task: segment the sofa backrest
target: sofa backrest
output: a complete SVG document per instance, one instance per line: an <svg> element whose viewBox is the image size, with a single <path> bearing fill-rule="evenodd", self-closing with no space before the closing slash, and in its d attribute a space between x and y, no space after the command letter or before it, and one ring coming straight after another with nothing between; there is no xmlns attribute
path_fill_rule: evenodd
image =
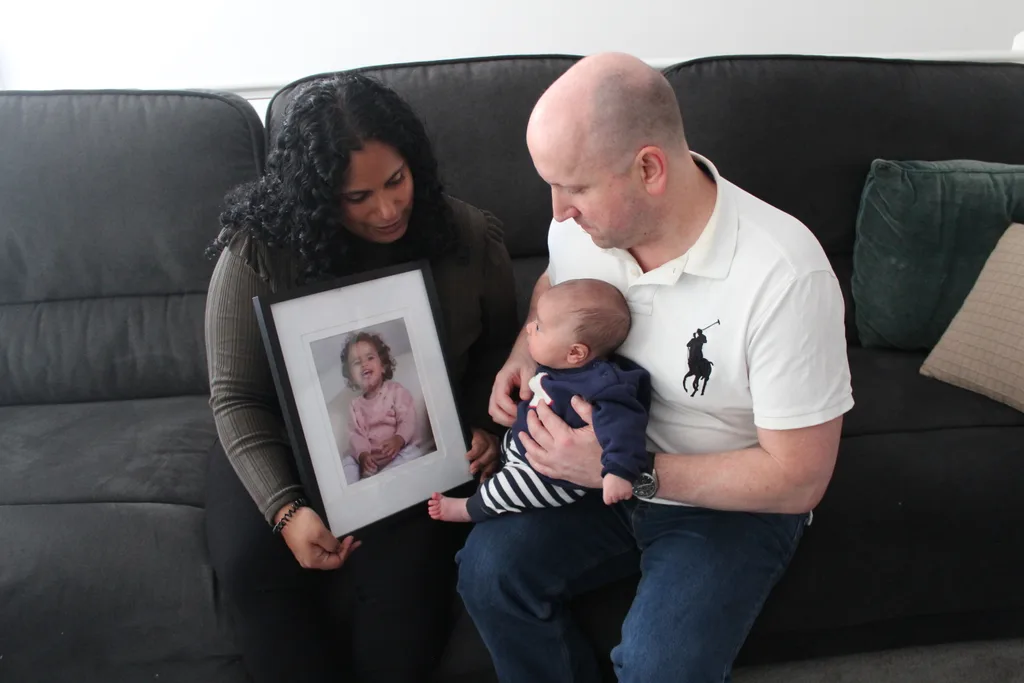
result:
<svg viewBox="0 0 1024 683"><path fill-rule="evenodd" d="M105 400L200 393L207 391L203 328L205 294L213 264L203 256L204 247L215 237L224 194L232 186L255 178L263 169L264 139L259 117L244 99L208 93L135 91L61 92L0 92L0 391L0 405Z"/></svg>
<svg viewBox="0 0 1024 683"><path fill-rule="evenodd" d="M850 290L855 219L861 190L872 159L967 159L1024 164L1024 65L845 58L774 56L703 58L664 69L682 106L688 138L693 149L708 156L728 179L804 221L822 242L843 285L848 307L848 335L855 341ZM521 308L545 262L545 237L551 214L549 192L533 168L525 144L525 128L532 106L545 88L579 58L571 55L467 60L387 66L359 70L382 79L407 98L424 120L433 139L449 192L494 213L506 224L506 238L518 272ZM295 85L317 77L312 75L285 88L272 100L267 117L268 135L274 136Z"/></svg>
<svg viewBox="0 0 1024 683"><path fill-rule="evenodd" d="M821 241L843 286L847 307L847 338L856 340L850 288L855 225L860 196L871 162L877 158L900 160L972 159L1024 165L1024 64L1008 64L782 56L710 58L687 62L664 70L681 104L690 147L710 158L725 177L757 196L804 221Z"/></svg>

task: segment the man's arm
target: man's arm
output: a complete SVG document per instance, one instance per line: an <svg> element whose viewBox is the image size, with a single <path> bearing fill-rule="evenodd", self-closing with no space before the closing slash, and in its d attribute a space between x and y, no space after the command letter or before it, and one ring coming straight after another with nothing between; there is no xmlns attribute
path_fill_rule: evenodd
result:
<svg viewBox="0 0 1024 683"><path fill-rule="evenodd" d="M765 313L751 322L751 338L747 351L748 378L759 445L740 451L707 455L656 457L661 497L716 509L799 513L809 511L820 501L832 476L839 447L843 415L852 405L844 321L845 307L838 282L830 270L817 270L792 279L766 307Z"/></svg>
<svg viewBox="0 0 1024 683"><path fill-rule="evenodd" d="M759 446L747 449L720 453L696 454L657 454L654 461L660 482L656 497L712 509L796 514L809 511L820 501L831 478L837 455L843 417L839 416L823 424L791 430L758 429ZM598 488L601 484L601 450L591 426L592 406L579 398L573 400L573 408L588 423L587 427L573 430L544 403L529 412L528 431L520 434L531 466L542 475L574 482L580 486Z"/></svg>
<svg viewBox="0 0 1024 683"><path fill-rule="evenodd" d="M517 404L511 395L514 388L518 387L520 399L528 399L532 397L532 392L528 386L528 381L536 369L536 364L528 353L526 325L520 331L508 359L496 376L493 384L487 412L496 423L510 428L517 416ZM538 279L532 294L530 308L527 318L527 323L535 317L538 299L552 286L546 270Z"/></svg>
<svg viewBox="0 0 1024 683"><path fill-rule="evenodd" d="M819 503L830 481L836 461L843 418L841 416L822 424L793 430L776 430L758 429L759 446L725 453L690 455L657 454L654 465L660 479L657 497L713 509L796 514L810 511Z"/></svg>

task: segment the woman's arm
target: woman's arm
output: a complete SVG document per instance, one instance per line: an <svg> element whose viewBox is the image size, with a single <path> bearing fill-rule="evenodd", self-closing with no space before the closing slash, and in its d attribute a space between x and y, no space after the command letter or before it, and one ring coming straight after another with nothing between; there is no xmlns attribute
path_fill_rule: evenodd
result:
<svg viewBox="0 0 1024 683"><path fill-rule="evenodd" d="M519 331L515 282L510 256L504 244L504 232L501 222L490 213L482 212L486 219L484 245L480 259L480 301L482 320L482 333L470 350L469 369L462 382L469 425L483 428L500 435L505 429L494 423L487 411L494 378L507 360Z"/></svg>
<svg viewBox="0 0 1024 683"><path fill-rule="evenodd" d="M301 495L301 486L294 476L291 464L291 450L280 414L277 396L252 302L253 296L270 294L271 288L237 255L226 248L220 255L209 286L205 318L206 346L212 407L219 437L229 460L246 489L266 519L270 522L282 506Z"/></svg>

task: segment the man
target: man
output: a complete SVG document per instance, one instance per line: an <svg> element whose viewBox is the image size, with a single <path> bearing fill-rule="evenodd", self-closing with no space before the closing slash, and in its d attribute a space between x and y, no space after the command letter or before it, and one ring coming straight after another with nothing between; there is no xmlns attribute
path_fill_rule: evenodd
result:
<svg viewBox="0 0 1024 683"><path fill-rule="evenodd" d="M565 610L568 598L642 569L642 580L611 658L620 682L722 682L768 594L789 563L811 511L823 496L834 469L843 416L852 406L840 287L818 242L803 224L724 180L710 161L689 151L675 94L662 76L632 56L605 53L581 60L544 93L531 116L526 139L537 171L551 187L554 218L549 234L549 267L536 284L533 301L554 283L581 277L600 278L618 286L630 304L634 327L619 352L651 371L654 396L646 438L654 456L654 473L635 485L633 499L607 507L597 495L566 507L528 515L509 515L475 528L459 556L459 590L504 683L589 682L599 680L595 658ZM532 465L542 474L590 487L600 487L600 450L591 428L572 430L541 403L521 437ZM528 398L533 367L522 336L492 388L490 409L493 419L510 425L515 415L514 388ZM705 361L703 391L691 393L683 383L694 351ZM578 397L573 406L587 420L590 408ZM715 380L707 382L712 360Z"/></svg>

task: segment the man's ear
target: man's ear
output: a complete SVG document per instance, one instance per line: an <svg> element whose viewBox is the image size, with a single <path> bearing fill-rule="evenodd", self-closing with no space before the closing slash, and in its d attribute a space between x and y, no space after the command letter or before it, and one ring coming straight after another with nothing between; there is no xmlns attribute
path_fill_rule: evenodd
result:
<svg viewBox="0 0 1024 683"><path fill-rule="evenodd" d="M637 153L636 162L641 181L649 195L658 196L666 191L668 179L668 163L667 156L661 148L651 145L643 148Z"/></svg>
<svg viewBox="0 0 1024 683"><path fill-rule="evenodd" d="M590 353L590 349L586 344L580 343L573 343L570 347L567 357L568 364L576 366L584 364L589 359Z"/></svg>

